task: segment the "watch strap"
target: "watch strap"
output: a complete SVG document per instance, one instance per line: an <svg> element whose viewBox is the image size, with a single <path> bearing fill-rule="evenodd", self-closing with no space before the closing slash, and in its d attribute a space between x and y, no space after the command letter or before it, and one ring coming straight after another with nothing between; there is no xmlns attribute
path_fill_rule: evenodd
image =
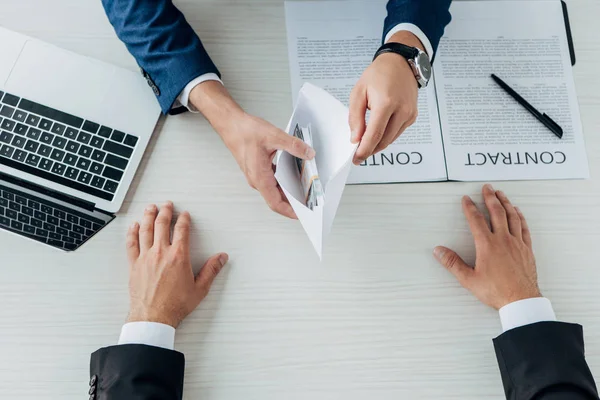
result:
<svg viewBox="0 0 600 400"><path fill-rule="evenodd" d="M394 42L390 42L382 45L377 51L373 57L373 61L382 54L389 53L393 53L398 54L405 58L408 61L416 58L419 54L419 49L399 43Z"/></svg>

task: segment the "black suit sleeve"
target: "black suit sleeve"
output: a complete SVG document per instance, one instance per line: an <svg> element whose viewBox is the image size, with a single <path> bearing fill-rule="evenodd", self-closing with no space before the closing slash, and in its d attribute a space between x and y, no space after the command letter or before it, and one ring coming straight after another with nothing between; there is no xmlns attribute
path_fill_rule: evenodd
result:
<svg viewBox="0 0 600 400"><path fill-rule="evenodd" d="M181 400L183 391L185 360L182 353L157 347L142 345L120 345L100 349L92 354L90 364L90 395L94 394L95 400Z"/></svg>
<svg viewBox="0 0 600 400"><path fill-rule="evenodd" d="M593 376L585 360L583 330L580 325L552 322L541 322L510 330L493 340L507 400L582 400L599 399Z"/></svg>

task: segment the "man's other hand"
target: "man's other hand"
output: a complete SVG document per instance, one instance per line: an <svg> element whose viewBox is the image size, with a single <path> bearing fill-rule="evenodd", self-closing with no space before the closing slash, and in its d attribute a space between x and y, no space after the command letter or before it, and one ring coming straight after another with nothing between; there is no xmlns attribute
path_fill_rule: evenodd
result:
<svg viewBox="0 0 600 400"><path fill-rule="evenodd" d="M360 143L353 162L358 165L372 155L381 151L391 144L409 127L416 121L418 114L418 84L413 71L406 59L397 54L391 53L381 54L366 70L350 94L350 109L349 122L352 134L352 143ZM409 32L401 31L392 36L388 42L395 42L422 49L423 45L415 35ZM369 124L365 122L367 109L370 110Z"/></svg>
<svg viewBox="0 0 600 400"><path fill-rule="evenodd" d="M482 192L485 203L490 215L490 227L481 212L468 196L462 198L462 207L475 242L476 260L474 267L467 265L460 256L450 249L439 246L434 249L434 254L438 261L452 273L463 286L470 291L483 303L498 310L504 306L515 301L542 296L538 287L536 267L530 232L526 219L519 209L512 204L503 192L494 190L491 185L484 185Z"/></svg>
<svg viewBox="0 0 600 400"><path fill-rule="evenodd" d="M171 230L173 214L173 204L169 202L161 207L160 212L154 204L146 208L141 225L136 222L129 229L126 242L130 268L130 310L127 322L143 321L163 323L176 328L198 305L207 295L214 279L228 260L228 254L222 253L212 256L205 264L197 276L194 276L190 256L190 215L186 211L180 214L175 224L171 239Z"/></svg>

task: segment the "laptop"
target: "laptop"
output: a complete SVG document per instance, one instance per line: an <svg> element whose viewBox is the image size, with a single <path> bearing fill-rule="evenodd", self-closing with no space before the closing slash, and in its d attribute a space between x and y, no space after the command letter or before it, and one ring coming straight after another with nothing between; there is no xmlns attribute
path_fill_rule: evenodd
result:
<svg viewBox="0 0 600 400"><path fill-rule="evenodd" d="M134 72L70 52L15 32L0 28L0 229L66 251L76 250L114 219L123 202L160 115L160 109L151 89L143 78Z"/></svg>

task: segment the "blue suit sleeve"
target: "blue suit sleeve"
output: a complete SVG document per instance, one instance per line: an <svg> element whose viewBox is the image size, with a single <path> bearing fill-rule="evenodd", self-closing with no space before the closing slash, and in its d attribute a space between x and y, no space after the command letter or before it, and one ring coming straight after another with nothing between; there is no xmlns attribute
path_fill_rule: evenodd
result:
<svg viewBox="0 0 600 400"><path fill-rule="evenodd" d="M129 51L135 58L149 84L152 88L164 113L169 112L178 96L188 83L197 77L207 73L216 73L220 78L220 73L205 50L201 41L180 11L176 8L171 0L101 0L108 18L120 40L123 41Z"/></svg>
<svg viewBox="0 0 600 400"><path fill-rule="evenodd" d="M449 10L451 4L451 0L390 0L387 5L388 16L385 20L383 37L385 38L388 32L400 23L412 23L421 29L428 38L435 52L443 35L445 27L451 22L451 16Z"/></svg>

